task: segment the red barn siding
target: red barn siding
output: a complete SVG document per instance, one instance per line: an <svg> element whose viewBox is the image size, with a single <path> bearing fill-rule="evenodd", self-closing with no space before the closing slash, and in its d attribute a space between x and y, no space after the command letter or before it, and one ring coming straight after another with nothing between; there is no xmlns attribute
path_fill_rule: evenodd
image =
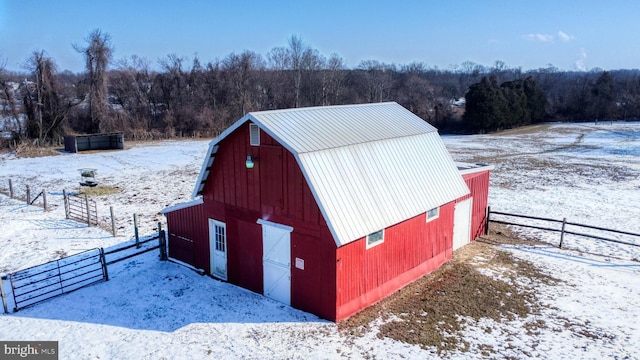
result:
<svg viewBox="0 0 640 360"><path fill-rule="evenodd" d="M236 216L229 216L226 223L227 227L228 247L227 260L228 277L227 281L255 292L259 294L263 292L262 242L262 227L254 221L247 221Z"/></svg>
<svg viewBox="0 0 640 360"><path fill-rule="evenodd" d="M335 263L336 255L335 246L325 246L334 242L328 228L318 231L307 233L299 227L294 229L291 235L291 305L295 307L315 314L324 318L334 320L336 307L335 299L336 293ZM296 259L304 260L304 269L296 268Z"/></svg>
<svg viewBox="0 0 640 360"><path fill-rule="evenodd" d="M209 246L208 241L201 241L201 239L208 239L208 226L207 221L204 215L204 204L200 204L176 210L166 214L168 230L168 245L169 257L182 261L195 267L209 272L209 256L208 258Z"/></svg>
<svg viewBox="0 0 640 360"><path fill-rule="evenodd" d="M367 250L365 237L337 249L337 320L343 319L378 301L427 273L432 271L452 257L453 214L454 202L441 206L439 218L427 223L425 213L385 229L384 242Z"/></svg>
<svg viewBox="0 0 640 360"><path fill-rule="evenodd" d="M490 171L487 170L469 174L464 174L463 178L470 190L470 194L457 200L460 201L473 196L472 207L471 234L471 241L484 234L484 230L486 222L486 211L488 204L488 196L490 175Z"/></svg>
<svg viewBox="0 0 640 360"><path fill-rule="evenodd" d="M248 210L259 211L262 218L266 219L270 216L274 215L293 220L300 220L309 225L326 225L313 196L293 155L265 132L260 133L261 146L253 146L249 145L249 124L247 123L223 140L216 155L211 172L203 190L203 198L206 203L212 202ZM255 165L253 169L247 169L245 163L247 155L253 155Z"/></svg>

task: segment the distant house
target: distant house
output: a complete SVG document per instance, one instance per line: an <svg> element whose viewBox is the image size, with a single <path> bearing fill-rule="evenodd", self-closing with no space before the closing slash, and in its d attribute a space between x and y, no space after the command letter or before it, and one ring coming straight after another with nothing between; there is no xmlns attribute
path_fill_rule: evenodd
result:
<svg viewBox="0 0 640 360"><path fill-rule="evenodd" d="M253 112L243 117L211 142L190 202L164 209L168 225L170 257L199 269L215 277L333 321L345 319L435 269L451 258L454 247L468 243L483 225L490 167L482 165L462 165L472 186L472 192L446 149L434 127L396 103L380 103Z"/></svg>

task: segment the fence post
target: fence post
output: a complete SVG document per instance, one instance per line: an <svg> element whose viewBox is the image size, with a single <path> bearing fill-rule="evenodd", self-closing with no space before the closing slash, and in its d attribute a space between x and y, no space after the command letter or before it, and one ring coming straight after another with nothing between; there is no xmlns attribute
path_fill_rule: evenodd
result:
<svg viewBox="0 0 640 360"><path fill-rule="evenodd" d="M101 265L102 265L103 275L105 281L109 281L109 279L107 267L106 260L103 248L99 248Z"/></svg>
<svg viewBox="0 0 640 360"><path fill-rule="evenodd" d="M164 230L161 231L162 247L162 252L163 252L162 256L162 260L164 261L168 260L168 253L167 244L166 231Z"/></svg>
<svg viewBox="0 0 640 360"><path fill-rule="evenodd" d="M116 231L114 215L113 206L110 206L111 223L113 236L116 237Z"/></svg>
<svg viewBox="0 0 640 360"><path fill-rule="evenodd" d="M13 180L9 179L9 184L10 198L13 199L14 197L13 186L12 181Z"/></svg>
<svg viewBox="0 0 640 360"><path fill-rule="evenodd" d="M49 210L47 208L47 204L46 191L44 188L42 191L44 207L44 211L45 211Z"/></svg>
<svg viewBox="0 0 640 360"><path fill-rule="evenodd" d="M30 189L29 185L26 185L26 202L28 206L30 203Z"/></svg>
<svg viewBox="0 0 640 360"><path fill-rule="evenodd" d="M489 230L490 212L491 214L490 206L487 206L486 215L485 229L484 230L485 235L487 235L489 234Z"/></svg>
<svg viewBox="0 0 640 360"><path fill-rule="evenodd" d="M158 234L159 244L160 256L160 260L163 261L167 260L166 247L166 242L165 233L162 229L161 224L161 222L158 222Z"/></svg>
<svg viewBox="0 0 640 360"><path fill-rule="evenodd" d="M0 277L0 295L2 298L4 313L7 314L8 312L8 308L7 304L6 297L3 284L7 277L8 276L4 275Z"/></svg>
<svg viewBox="0 0 640 360"><path fill-rule="evenodd" d="M91 227L91 223L90 210L88 196L86 192L85 194L85 201L87 216L87 222L89 227Z"/></svg>
<svg viewBox="0 0 640 360"><path fill-rule="evenodd" d="M136 248L140 248L139 237L139 235L137 223L137 214L134 213L134 228L135 240Z"/></svg>
<svg viewBox="0 0 640 360"><path fill-rule="evenodd" d="M63 189L63 197L65 209L65 215L66 219L69 219L69 212L68 201L68 197L66 192L67 191Z"/></svg>
<svg viewBox="0 0 640 360"><path fill-rule="evenodd" d="M562 248L563 241L565 229L566 223L566 218L563 218L562 226L561 231L560 241L559 248Z"/></svg>

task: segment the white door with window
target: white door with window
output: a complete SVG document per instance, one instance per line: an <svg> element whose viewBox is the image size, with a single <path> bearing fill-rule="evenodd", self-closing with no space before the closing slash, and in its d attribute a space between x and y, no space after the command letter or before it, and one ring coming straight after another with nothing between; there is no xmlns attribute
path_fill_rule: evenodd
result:
<svg viewBox="0 0 640 360"><path fill-rule="evenodd" d="M291 297L291 267L290 234L293 228L288 226L275 223L260 219L258 223L262 225L263 251L263 267L264 295L280 302L290 305Z"/></svg>
<svg viewBox="0 0 640 360"><path fill-rule="evenodd" d="M472 203L472 197L455 204L454 216L453 239L453 251L469 243L471 234L471 225Z"/></svg>
<svg viewBox="0 0 640 360"><path fill-rule="evenodd" d="M226 227L225 223L213 219L209 219L210 258L210 263L211 275L222 280L227 280L227 248Z"/></svg>

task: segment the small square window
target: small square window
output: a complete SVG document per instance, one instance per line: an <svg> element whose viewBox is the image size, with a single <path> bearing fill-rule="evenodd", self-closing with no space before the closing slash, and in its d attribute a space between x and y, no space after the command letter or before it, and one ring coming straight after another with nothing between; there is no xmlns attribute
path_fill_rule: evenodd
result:
<svg viewBox="0 0 640 360"><path fill-rule="evenodd" d="M438 218L439 216L439 207L437 207L427 211L426 216L426 221L428 222Z"/></svg>
<svg viewBox="0 0 640 360"><path fill-rule="evenodd" d="M252 123L249 125L250 129L250 145L253 146L259 146L260 144L260 128L255 124Z"/></svg>
<svg viewBox="0 0 640 360"><path fill-rule="evenodd" d="M377 245L384 242L384 229L377 231L366 236L366 247L367 249Z"/></svg>

